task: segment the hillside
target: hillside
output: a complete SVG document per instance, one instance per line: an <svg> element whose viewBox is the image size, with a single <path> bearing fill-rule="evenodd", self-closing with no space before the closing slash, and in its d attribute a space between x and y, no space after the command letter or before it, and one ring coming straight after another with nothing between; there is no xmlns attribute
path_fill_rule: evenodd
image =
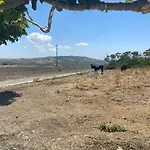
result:
<svg viewBox="0 0 150 150"><path fill-rule="evenodd" d="M6 64L9 65L33 65L37 66L42 65L46 66L53 65L51 66L55 65L56 61L55 62L55 57L41 57L39 58L32 58L28 59L28 58L10 59L0 59L0 65ZM73 67L71 66L77 67L75 66L80 67L89 67L90 64L104 64L105 62L106 61L95 59L90 58L86 57L74 56L59 56L59 65L69 67L69 66Z"/></svg>

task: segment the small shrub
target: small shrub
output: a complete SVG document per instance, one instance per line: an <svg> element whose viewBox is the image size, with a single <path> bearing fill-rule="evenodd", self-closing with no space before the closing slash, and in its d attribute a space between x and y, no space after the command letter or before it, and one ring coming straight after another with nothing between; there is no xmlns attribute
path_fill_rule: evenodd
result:
<svg viewBox="0 0 150 150"><path fill-rule="evenodd" d="M127 130L125 128L118 125L111 125L113 126L109 125L103 124L99 126L99 128L101 131L110 132L124 132Z"/></svg>

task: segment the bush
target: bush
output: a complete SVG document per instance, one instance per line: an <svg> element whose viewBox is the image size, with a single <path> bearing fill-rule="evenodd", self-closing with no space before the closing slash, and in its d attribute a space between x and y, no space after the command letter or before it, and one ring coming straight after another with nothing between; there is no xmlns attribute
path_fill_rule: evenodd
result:
<svg viewBox="0 0 150 150"><path fill-rule="evenodd" d="M109 125L103 124L99 126L99 128L101 131L110 132L124 132L127 130L125 128L118 125Z"/></svg>

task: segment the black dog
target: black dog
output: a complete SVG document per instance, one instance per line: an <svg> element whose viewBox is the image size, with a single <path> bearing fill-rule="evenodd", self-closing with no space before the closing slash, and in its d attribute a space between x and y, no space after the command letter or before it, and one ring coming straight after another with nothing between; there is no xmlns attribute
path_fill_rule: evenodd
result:
<svg viewBox="0 0 150 150"><path fill-rule="evenodd" d="M120 69L122 70L120 71L123 71L127 70L127 66L126 65L122 65Z"/></svg>
<svg viewBox="0 0 150 150"><path fill-rule="evenodd" d="M91 69L94 69L95 73L96 72L99 70L101 70L101 74L103 74L104 66L102 65L96 66L92 64L91 65Z"/></svg>

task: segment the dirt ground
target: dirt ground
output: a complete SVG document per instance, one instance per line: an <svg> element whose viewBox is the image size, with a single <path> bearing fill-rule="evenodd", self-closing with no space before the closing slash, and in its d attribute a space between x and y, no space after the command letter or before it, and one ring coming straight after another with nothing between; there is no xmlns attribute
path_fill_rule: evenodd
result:
<svg viewBox="0 0 150 150"><path fill-rule="evenodd" d="M0 150L150 150L150 72L150 68L143 69L130 69L124 72L116 71L111 71L98 76L91 74L74 76L70 77L39 82L4 88L0 89ZM100 131L99 126L103 124L108 125L118 125L125 128L126 132L110 132Z"/></svg>
<svg viewBox="0 0 150 150"><path fill-rule="evenodd" d="M45 76L56 75L60 74L73 72L78 71L82 71L84 70L82 69L84 68L71 68L70 66L70 68L58 66L59 67L53 66L25 66L9 65L0 65L0 81L8 80L12 79L25 78L34 77ZM88 69L84 69L85 70L86 70Z"/></svg>

